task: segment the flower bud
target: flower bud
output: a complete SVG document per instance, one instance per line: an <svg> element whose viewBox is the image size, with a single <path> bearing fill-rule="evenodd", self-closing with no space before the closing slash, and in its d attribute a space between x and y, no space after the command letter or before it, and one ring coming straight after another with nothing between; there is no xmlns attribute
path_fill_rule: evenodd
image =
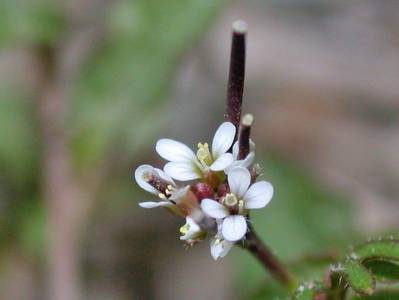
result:
<svg viewBox="0 0 399 300"><path fill-rule="evenodd" d="M214 192L213 188L209 185L205 183L201 182L197 182L192 188L193 192L197 198L200 203L202 201L200 200L207 198L211 198L214 196Z"/></svg>

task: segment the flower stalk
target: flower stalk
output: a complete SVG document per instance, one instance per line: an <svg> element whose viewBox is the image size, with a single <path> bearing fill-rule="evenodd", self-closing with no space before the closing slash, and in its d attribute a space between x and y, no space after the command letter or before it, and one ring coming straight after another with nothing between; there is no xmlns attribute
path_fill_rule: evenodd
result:
<svg viewBox="0 0 399 300"><path fill-rule="evenodd" d="M197 151L193 151L190 147L178 141L166 138L158 140L155 147L156 152L167 161L162 170L150 165L141 165L135 170L134 177L140 187L158 197L159 201L149 201L138 203L143 208L164 207L175 214L185 218L186 222L180 229L181 238L189 247L208 239L211 255L216 260L225 256L236 243L253 254L259 261L279 282L290 290L295 287L295 281L283 264L276 258L256 234L249 220L251 210L265 208L273 198L274 190L272 183L258 179L260 167L255 162L255 144L250 138L254 117L248 113L241 119L241 113L245 66L245 42L246 26L244 22L238 21L233 24L233 34L228 92L225 116L227 120L220 125L216 131L211 144L201 142L197 144Z"/></svg>
<svg viewBox="0 0 399 300"><path fill-rule="evenodd" d="M245 22L241 21L237 21L233 23L232 30L233 30L231 48L230 63L227 92L225 120L230 122L235 125L238 130L240 122L243 92L244 85L245 69L246 43L246 38L247 26Z"/></svg>
<svg viewBox="0 0 399 300"><path fill-rule="evenodd" d="M242 102L244 85L246 52L246 41L247 25L242 21L237 21L233 23L232 30L233 30L232 37L230 64L228 83L225 119L234 124L239 129L238 136L238 155L237 159L241 160L246 158L250 152L250 134L254 119L252 115L248 114L241 119ZM248 223L248 231L242 244L238 243L242 248L246 249L270 272L273 277L283 285L291 289L295 289L295 282L288 270L273 254L269 248L265 245L256 233L250 223Z"/></svg>

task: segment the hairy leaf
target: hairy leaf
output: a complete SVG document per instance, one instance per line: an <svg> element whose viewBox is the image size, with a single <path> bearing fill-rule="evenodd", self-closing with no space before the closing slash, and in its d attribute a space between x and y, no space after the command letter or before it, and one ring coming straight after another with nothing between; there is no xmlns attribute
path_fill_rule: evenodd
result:
<svg viewBox="0 0 399 300"><path fill-rule="evenodd" d="M364 260L374 258L380 259L395 260L399 260L399 240L393 239L385 239L378 241L372 241L365 244L359 247L355 250L355 254L361 259Z"/></svg>
<svg viewBox="0 0 399 300"><path fill-rule="evenodd" d="M361 294L370 295L372 294L375 288L375 279L371 272L358 261L351 259L349 259L343 263L343 269L342 271L346 280L353 289L357 292Z"/></svg>

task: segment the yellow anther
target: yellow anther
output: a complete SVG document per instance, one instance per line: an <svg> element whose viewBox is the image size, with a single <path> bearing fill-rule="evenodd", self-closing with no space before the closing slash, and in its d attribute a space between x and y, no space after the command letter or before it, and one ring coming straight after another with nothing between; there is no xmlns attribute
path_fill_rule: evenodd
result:
<svg viewBox="0 0 399 300"><path fill-rule="evenodd" d="M197 157L199 161L203 164L207 166L210 166L213 162L212 156L209 150L209 147L207 143L201 144L202 143L198 143Z"/></svg>
<svg viewBox="0 0 399 300"><path fill-rule="evenodd" d="M184 235L185 235L189 232L190 226L189 224L185 224L184 226L180 227L179 231Z"/></svg>
<svg viewBox="0 0 399 300"><path fill-rule="evenodd" d="M244 207L244 201L243 200L239 200L238 203L238 204L240 208L243 207Z"/></svg>
<svg viewBox="0 0 399 300"><path fill-rule="evenodd" d="M239 213L242 214L243 214L245 210L244 206L244 202L243 200L239 200L238 203Z"/></svg>
<svg viewBox="0 0 399 300"><path fill-rule="evenodd" d="M166 199L166 196L164 194L160 193L159 192L158 197L161 199Z"/></svg>

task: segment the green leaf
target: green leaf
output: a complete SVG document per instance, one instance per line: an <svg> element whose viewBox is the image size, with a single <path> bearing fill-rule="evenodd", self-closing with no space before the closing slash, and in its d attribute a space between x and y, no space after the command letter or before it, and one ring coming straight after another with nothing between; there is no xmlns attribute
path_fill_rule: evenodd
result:
<svg viewBox="0 0 399 300"><path fill-rule="evenodd" d="M354 251L357 256L362 260L374 258L379 259L383 259L399 261L399 240L395 239L383 239L379 241L372 241L367 243L360 246Z"/></svg>
<svg viewBox="0 0 399 300"><path fill-rule="evenodd" d="M351 298L351 300L394 300L399 299L399 290L393 290L391 291L383 291L377 292L374 294L370 296L356 296Z"/></svg>
<svg viewBox="0 0 399 300"><path fill-rule="evenodd" d="M143 151L154 134L165 120L161 105L167 100L167 93L182 54L190 48L213 19L224 1L202 0L123 0L112 2L106 19L106 30L109 34L96 53L92 55L75 84L70 119L73 135L73 151L77 166L85 168L101 163L110 153L116 156L120 155L126 161L133 158Z"/></svg>
<svg viewBox="0 0 399 300"><path fill-rule="evenodd" d="M399 264L398 264L394 262L379 260L372 260L364 262L364 264L374 275L378 281L386 282L393 281L398 281L399 279Z"/></svg>
<svg viewBox="0 0 399 300"><path fill-rule="evenodd" d="M342 272L346 280L352 288L354 290L358 293L367 295L371 295L374 291L376 282L374 277L369 270L365 267L358 261L351 259L347 259L343 264L343 268Z"/></svg>

